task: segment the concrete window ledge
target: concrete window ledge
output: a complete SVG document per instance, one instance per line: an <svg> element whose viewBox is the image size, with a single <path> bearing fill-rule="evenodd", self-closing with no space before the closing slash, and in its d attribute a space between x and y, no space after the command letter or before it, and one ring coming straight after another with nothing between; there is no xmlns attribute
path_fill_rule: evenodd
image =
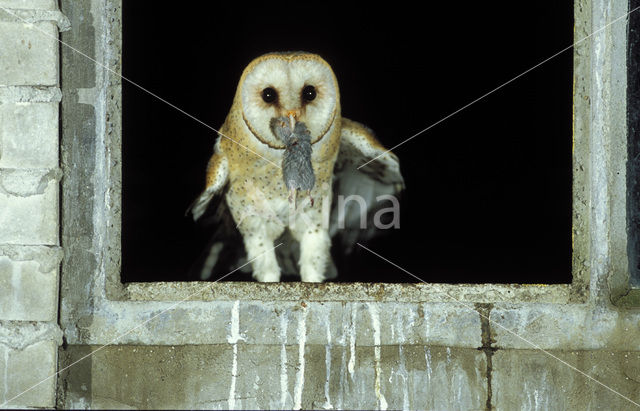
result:
<svg viewBox="0 0 640 411"><path fill-rule="evenodd" d="M179 283L120 283L121 160L120 78L62 47L62 245L65 253L62 268L60 320L67 346L61 354L62 367L100 347L99 352L60 377L64 387L57 401L63 407L215 407L274 408L278 407L399 408L521 408L544 400L551 407L626 407L630 403L606 389L599 391L581 375L559 362L557 358L610 383L635 401L640 401L640 309L629 297L629 278L626 254L625 196L626 132L626 24L614 24L579 43L574 50L573 284L566 285L337 284ZM64 41L119 73L121 50L120 0L93 0L81 3L63 0L61 5L73 28L62 36ZM575 39L580 40L629 10L626 0L577 0L575 6ZM176 387L176 377L186 382Z"/></svg>

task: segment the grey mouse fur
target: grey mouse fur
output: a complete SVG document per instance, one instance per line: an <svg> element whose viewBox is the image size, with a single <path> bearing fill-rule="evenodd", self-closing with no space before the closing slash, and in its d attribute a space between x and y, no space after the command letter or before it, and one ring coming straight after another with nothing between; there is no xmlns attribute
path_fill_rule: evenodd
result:
<svg viewBox="0 0 640 411"><path fill-rule="evenodd" d="M285 185L290 193L294 195L300 190L305 190L309 194L315 183L315 176L311 161L312 148L310 134L306 126L303 122L296 123L292 131L287 117L278 117L272 119L270 123L271 129L275 136L286 146L282 162L283 178Z"/></svg>

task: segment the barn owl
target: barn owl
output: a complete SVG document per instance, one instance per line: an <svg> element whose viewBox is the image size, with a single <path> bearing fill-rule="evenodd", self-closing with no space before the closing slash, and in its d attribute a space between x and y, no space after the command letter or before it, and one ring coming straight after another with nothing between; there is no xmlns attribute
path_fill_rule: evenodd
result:
<svg viewBox="0 0 640 411"><path fill-rule="evenodd" d="M372 219L361 220L363 213L370 213L380 207L375 201L382 196L391 197L404 188L397 157L378 142L372 131L363 125L342 117L337 80L329 64L318 55L302 52L269 53L253 60L242 73L229 114L221 128L207 167L205 188L189 209L194 219L213 223L213 237L203 262L200 278L207 279L223 262L228 267L238 266L240 261L250 261L253 279L263 282L279 282L282 273L299 275L303 282L321 282L337 275L330 253L332 241L344 251L349 251L358 240L371 235L376 228L366 226ZM336 201L337 196L358 196L360 201ZM240 239L243 245L233 245L233 238ZM365 167L357 168L372 159Z"/></svg>

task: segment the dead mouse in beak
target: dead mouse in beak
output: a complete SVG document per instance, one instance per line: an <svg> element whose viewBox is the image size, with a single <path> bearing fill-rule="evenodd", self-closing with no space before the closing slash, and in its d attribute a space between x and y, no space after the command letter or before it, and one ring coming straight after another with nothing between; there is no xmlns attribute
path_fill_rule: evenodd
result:
<svg viewBox="0 0 640 411"><path fill-rule="evenodd" d="M294 207L297 207L296 200L298 190L305 190L310 198L311 206L313 206L313 198L309 195L315 183L315 177L311 161L312 150L310 133L303 122L294 123L292 116L273 118L270 122L270 127L273 133L285 146L285 150L282 162L283 180L289 192L289 201L294 203Z"/></svg>

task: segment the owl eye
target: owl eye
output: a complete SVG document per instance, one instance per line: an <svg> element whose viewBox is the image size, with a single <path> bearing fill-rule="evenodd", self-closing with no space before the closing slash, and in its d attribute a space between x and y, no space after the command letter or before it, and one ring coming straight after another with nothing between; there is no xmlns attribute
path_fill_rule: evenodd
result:
<svg viewBox="0 0 640 411"><path fill-rule="evenodd" d="M303 101L308 102L313 101L316 97L316 91L315 87L311 85L308 85L303 88L302 93L302 97Z"/></svg>
<svg viewBox="0 0 640 411"><path fill-rule="evenodd" d="M262 98L264 102L268 103L272 103L276 101L278 97L278 94L276 90L271 87L268 87L262 90Z"/></svg>

